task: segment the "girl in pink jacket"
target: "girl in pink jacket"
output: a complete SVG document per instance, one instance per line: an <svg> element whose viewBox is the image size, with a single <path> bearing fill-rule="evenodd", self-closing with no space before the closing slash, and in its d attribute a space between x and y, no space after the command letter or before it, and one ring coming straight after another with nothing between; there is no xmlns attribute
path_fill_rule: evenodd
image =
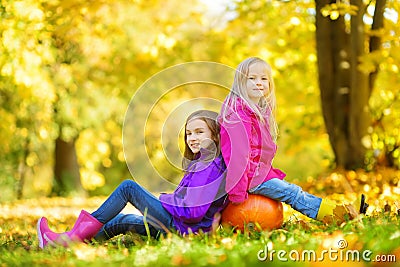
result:
<svg viewBox="0 0 400 267"><path fill-rule="evenodd" d="M231 91L226 98L222 107L219 118L221 126L220 136L221 140L221 151L227 167L226 188L231 202L238 204L246 200L249 194L259 194L286 203L296 210L311 218L321 220L326 216L334 219L336 204L303 191L299 186L287 182L283 180L286 174L271 165L277 149L276 142L278 129L274 114L276 104L275 89L270 66L260 58L252 57L240 63L236 70L234 80ZM368 205L363 194L356 203L357 211L350 205L345 206L352 218L359 213L365 213Z"/></svg>

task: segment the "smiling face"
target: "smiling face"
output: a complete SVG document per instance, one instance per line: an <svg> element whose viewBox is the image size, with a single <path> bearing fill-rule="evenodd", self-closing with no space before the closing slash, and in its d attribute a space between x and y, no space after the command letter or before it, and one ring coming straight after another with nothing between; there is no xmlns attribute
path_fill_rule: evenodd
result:
<svg viewBox="0 0 400 267"><path fill-rule="evenodd" d="M262 62L257 62L255 63L250 65L249 68L246 83L246 89L249 99L256 104L258 104L261 97L264 97L268 92L270 83L269 82L269 81L265 64L260 63Z"/></svg>
<svg viewBox="0 0 400 267"><path fill-rule="evenodd" d="M199 152L201 147L202 148L207 147L212 141L212 133L210 129L205 121L201 119L193 119L189 121L188 121L186 125L186 142L191 151L195 154Z"/></svg>

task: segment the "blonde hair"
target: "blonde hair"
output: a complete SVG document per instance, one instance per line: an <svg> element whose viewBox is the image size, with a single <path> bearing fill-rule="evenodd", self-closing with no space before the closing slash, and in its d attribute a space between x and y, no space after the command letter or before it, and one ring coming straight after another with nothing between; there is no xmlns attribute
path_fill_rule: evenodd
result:
<svg viewBox="0 0 400 267"><path fill-rule="evenodd" d="M256 57L250 57L241 62L237 67L235 72L234 81L230 92L226 98L222 107L220 116L222 120L229 123L229 114L237 110L236 105L238 98L242 99L256 115L261 123L265 123L265 117L268 117L268 122L272 138L276 141L278 134L278 128L275 117L276 107L275 86L272 75L272 70L269 64L260 58ZM260 98L258 105L251 101L247 92L246 85L250 66L257 63L264 64L269 83L269 90L266 96Z"/></svg>

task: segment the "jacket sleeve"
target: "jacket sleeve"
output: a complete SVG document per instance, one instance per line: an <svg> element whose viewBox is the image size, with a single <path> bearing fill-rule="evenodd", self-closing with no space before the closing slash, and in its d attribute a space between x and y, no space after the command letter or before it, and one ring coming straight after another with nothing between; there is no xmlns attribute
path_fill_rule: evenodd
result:
<svg viewBox="0 0 400 267"><path fill-rule="evenodd" d="M239 203L244 201L248 196L247 190L248 184L248 173L250 166L250 146L251 124L251 119L239 110L238 114L231 117L232 122L222 122L220 134L221 142L221 151L227 168L226 185L226 190L228 193L230 201Z"/></svg>
<svg viewBox="0 0 400 267"><path fill-rule="evenodd" d="M198 171L193 172L190 176L185 176L188 180L185 186L179 188L172 194L162 194L160 197L163 207L174 217L186 223L196 223L202 220L214 200L219 188L219 186L223 179L223 174L218 169L218 168L214 162L204 168L204 164L198 164Z"/></svg>

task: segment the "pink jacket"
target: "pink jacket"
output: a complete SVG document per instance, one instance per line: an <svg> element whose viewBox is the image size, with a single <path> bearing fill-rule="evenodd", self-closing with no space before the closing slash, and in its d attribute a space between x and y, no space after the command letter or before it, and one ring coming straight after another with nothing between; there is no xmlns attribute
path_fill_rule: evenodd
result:
<svg viewBox="0 0 400 267"><path fill-rule="evenodd" d="M220 137L221 139L221 150L226 166L227 164L226 188L230 201L239 203L244 201L248 196L248 190L264 182L273 178L282 179L287 175L280 170L272 167L272 162L276 152L277 147L271 136L267 117L265 125L257 119L256 115L242 100L238 100L235 111L229 114L228 118L229 122L220 121L221 125Z"/></svg>

